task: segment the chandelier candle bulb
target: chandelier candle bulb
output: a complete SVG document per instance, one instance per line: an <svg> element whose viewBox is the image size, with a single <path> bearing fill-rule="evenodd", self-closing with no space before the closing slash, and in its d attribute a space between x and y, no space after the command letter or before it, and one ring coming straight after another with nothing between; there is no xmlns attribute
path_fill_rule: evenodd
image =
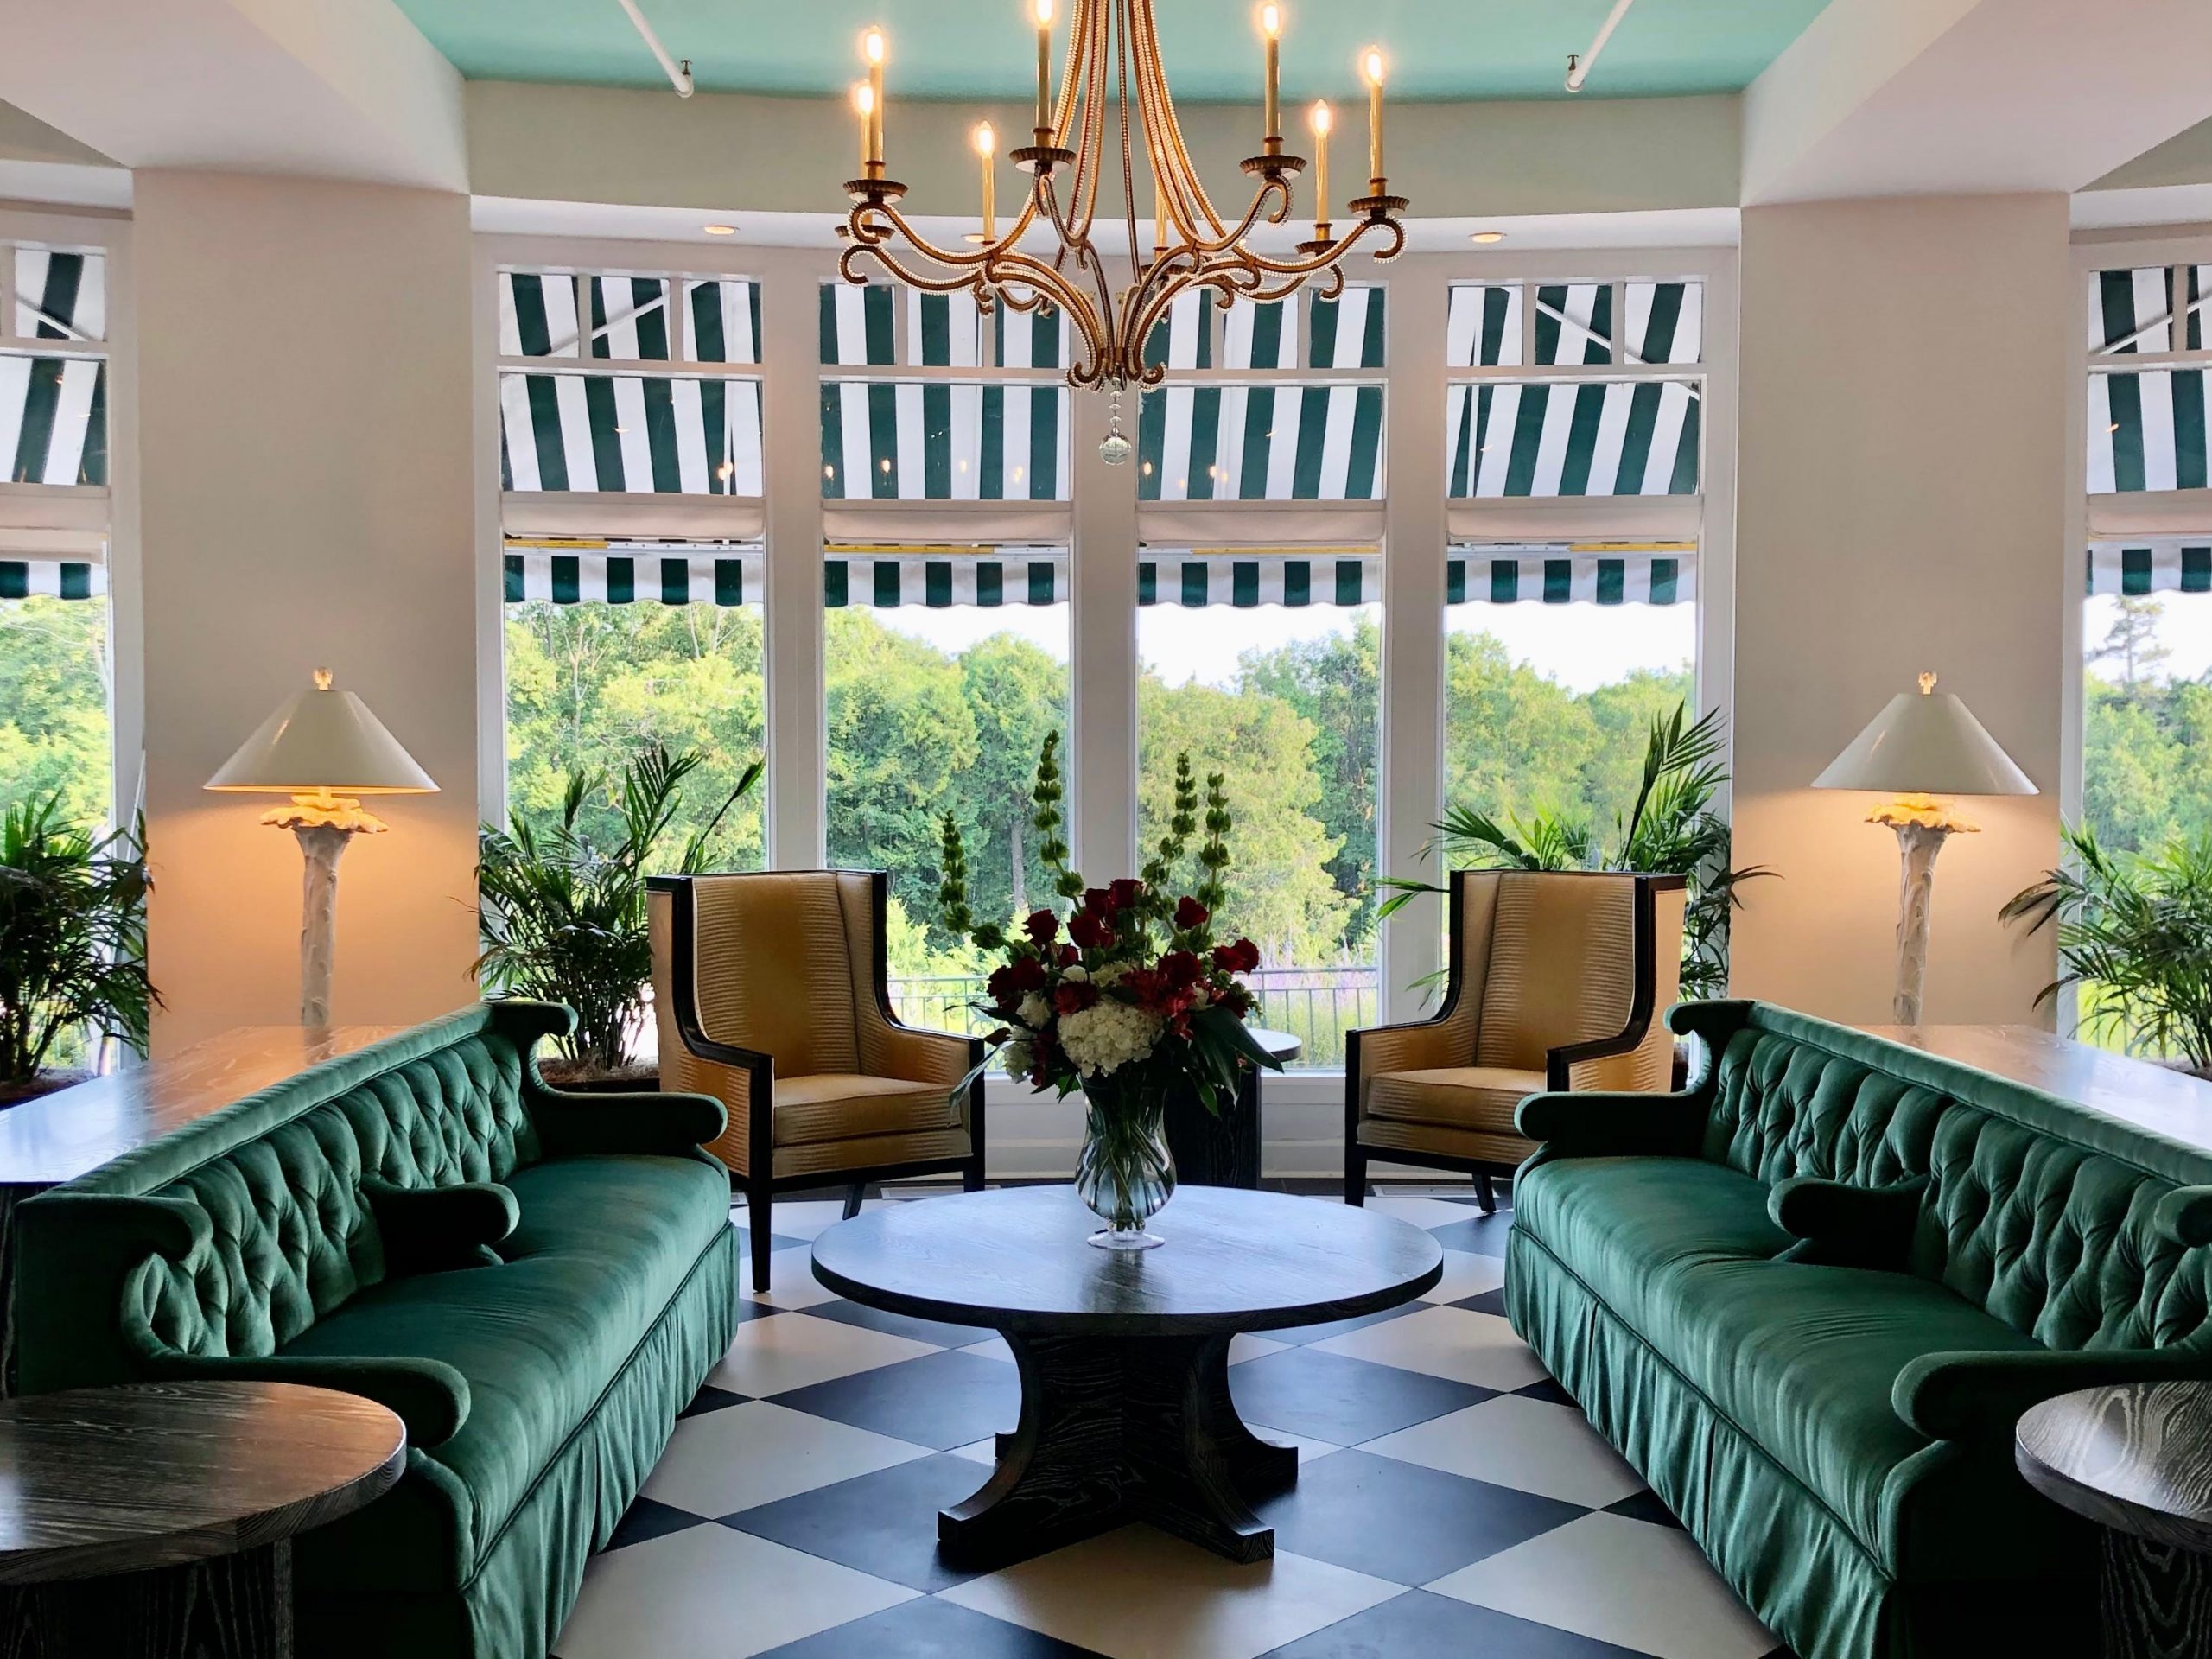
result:
<svg viewBox="0 0 2212 1659"><path fill-rule="evenodd" d="M982 238L986 245L995 241L994 171L995 150L995 133L992 124L986 122L978 125L974 133L974 143L980 159L982 172Z"/></svg>
<svg viewBox="0 0 2212 1659"><path fill-rule="evenodd" d="M1269 3L1260 9L1260 24L1264 41L1264 138L1271 149L1280 144L1279 77L1281 16L1279 6Z"/></svg>
<svg viewBox="0 0 2212 1659"><path fill-rule="evenodd" d="M1050 104L1050 67L1053 0L1033 0L1038 34L1038 55L1035 127L1041 144L1048 143L1053 129L1053 119Z"/></svg>
<svg viewBox="0 0 2212 1659"><path fill-rule="evenodd" d="M1332 119L1331 109L1325 100L1313 105L1310 114L1310 124L1315 147L1315 219L1317 240L1325 239L1325 227L1329 221L1329 149Z"/></svg>
<svg viewBox="0 0 2212 1659"><path fill-rule="evenodd" d="M874 95L871 86L864 81L855 85L853 90L853 104L860 124L861 162L864 175L873 176L874 171L880 171L880 164L874 152Z"/></svg>
<svg viewBox="0 0 2212 1659"><path fill-rule="evenodd" d="M863 35L862 50L868 65L869 99L869 152L865 160L880 163L884 161L883 124L884 88L883 78L887 48L886 38L880 28L870 28Z"/></svg>
<svg viewBox="0 0 2212 1659"><path fill-rule="evenodd" d="M1383 155L1383 87L1385 64L1380 49L1370 47L1363 55L1363 70L1369 85L1370 123L1370 175L1376 194L1381 194L1382 182L1385 177Z"/></svg>

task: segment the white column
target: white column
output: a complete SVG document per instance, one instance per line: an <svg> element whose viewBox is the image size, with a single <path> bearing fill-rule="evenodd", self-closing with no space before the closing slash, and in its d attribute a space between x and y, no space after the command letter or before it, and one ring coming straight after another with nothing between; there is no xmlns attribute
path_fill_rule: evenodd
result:
<svg viewBox="0 0 2212 1659"><path fill-rule="evenodd" d="M1446 455L1442 433L1446 393L1445 339L1449 282L1442 263L1411 258L1391 266L1388 315L1389 369L1385 437L1386 485L1378 861L1382 874L1433 873L1419 855L1442 809L1446 580ZM1388 1019L1415 1017L1427 999L1414 983L1441 963L1440 899L1414 901L1382 926L1380 957L1383 1009Z"/></svg>
<svg viewBox="0 0 2212 1659"><path fill-rule="evenodd" d="M815 868L825 861L823 563L820 461L818 270L810 258L763 257L760 273L761 292L766 592L765 636L767 861L772 868Z"/></svg>
<svg viewBox="0 0 2212 1659"><path fill-rule="evenodd" d="M1078 391L1071 394L1073 497L1071 703L1073 758L1069 768L1071 842L1077 867L1095 884L1135 873L1137 863L1136 760L1137 467L1134 461L1109 467L1097 453L1109 428L1111 394ZM1123 400L1123 429L1133 435L1137 426L1138 400L1133 392Z"/></svg>

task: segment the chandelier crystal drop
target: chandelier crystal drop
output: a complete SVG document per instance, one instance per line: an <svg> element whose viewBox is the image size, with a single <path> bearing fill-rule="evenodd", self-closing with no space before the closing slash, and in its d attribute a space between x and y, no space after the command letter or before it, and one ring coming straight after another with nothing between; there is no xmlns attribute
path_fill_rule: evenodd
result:
<svg viewBox="0 0 2212 1659"><path fill-rule="evenodd" d="M1316 143L1313 235L1275 254L1255 247L1255 232L1290 220L1295 181L1309 162L1284 149L1277 88L1281 7L1266 3L1257 16L1264 49L1262 143L1241 167L1257 184L1243 214L1227 218L1215 207L1192 163L1178 123L1158 42L1154 0L1073 0L1067 50L1055 96L1051 78L1054 0L1031 0L1037 34L1037 87L1033 140L1007 156L1032 181L1020 211L1001 226L992 197L997 137L988 123L974 134L982 172L982 231L946 249L925 238L899 208L908 188L890 176L884 156L886 35L873 27L861 38L867 78L854 88L863 155L861 175L845 186L851 202L839 271L847 282L866 283L871 266L922 292L971 292L980 310L1064 311L1076 343L1065 378L1075 389L1109 389L1116 404L1102 454L1109 465L1127 461L1130 446L1120 426L1120 395L1161 382L1165 365L1146 362L1145 345L1179 295L1209 289L1220 306L1281 300L1312 281L1321 297L1334 298L1344 287L1341 260L1364 241L1378 260L1402 251L1404 198L1390 194L1383 166L1382 53L1369 47L1357 60L1370 104L1367 190L1344 205L1350 219L1339 234L1328 196L1330 109L1316 104L1308 122ZM1141 183L1153 195L1148 236L1138 208Z"/></svg>

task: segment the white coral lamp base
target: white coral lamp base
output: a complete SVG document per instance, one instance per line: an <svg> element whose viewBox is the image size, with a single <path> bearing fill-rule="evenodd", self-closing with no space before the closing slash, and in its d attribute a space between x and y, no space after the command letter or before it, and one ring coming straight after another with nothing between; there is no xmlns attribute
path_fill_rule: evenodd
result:
<svg viewBox="0 0 2212 1659"><path fill-rule="evenodd" d="M351 838L357 834L382 832L386 826L354 800L323 793L294 795L291 804L264 814L264 823L293 830L303 854L302 920L300 944L302 991L300 1021L304 1027L324 1028L329 1025L331 988L334 966L338 864Z"/></svg>
<svg viewBox="0 0 2212 1659"><path fill-rule="evenodd" d="M1896 1024L1910 1027L1920 1025L1930 928L1935 863L1945 841L1953 833L1974 833L1979 827L1956 816L1947 805L1925 796L1905 796L1871 814L1868 821L1889 824L1897 833L1900 854L1900 902L1896 938L1897 959L1892 1015Z"/></svg>

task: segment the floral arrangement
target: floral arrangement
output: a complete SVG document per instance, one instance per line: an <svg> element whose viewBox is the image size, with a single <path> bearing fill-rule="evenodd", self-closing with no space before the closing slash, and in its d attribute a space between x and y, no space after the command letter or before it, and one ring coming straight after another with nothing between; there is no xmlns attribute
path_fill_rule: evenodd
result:
<svg viewBox="0 0 2212 1659"><path fill-rule="evenodd" d="M1238 1074L1246 1065L1280 1068L1245 1029L1255 998L1239 976L1257 968L1260 953L1248 938L1217 944L1213 926L1224 901L1230 817L1221 772L1206 779L1202 839L1193 855L1198 876L1190 892L1173 897L1176 874L1201 825L1199 793L1187 754L1179 755L1169 829L1137 877L1093 887L1068 866L1060 806L1064 796L1055 733L1045 741L1032 793L1040 855L1070 911L1065 918L1051 907L1036 909L1014 931L975 921L967 899L965 856L957 827L948 814L944 823L941 899L944 924L1001 960L987 978L988 999L973 1006L1000 1023L987 1039L1009 1076L1065 1096L1080 1088L1096 1103L1118 1099L1155 1107L1169 1085L1186 1082L1209 1111L1217 1112L1233 1097Z"/></svg>

